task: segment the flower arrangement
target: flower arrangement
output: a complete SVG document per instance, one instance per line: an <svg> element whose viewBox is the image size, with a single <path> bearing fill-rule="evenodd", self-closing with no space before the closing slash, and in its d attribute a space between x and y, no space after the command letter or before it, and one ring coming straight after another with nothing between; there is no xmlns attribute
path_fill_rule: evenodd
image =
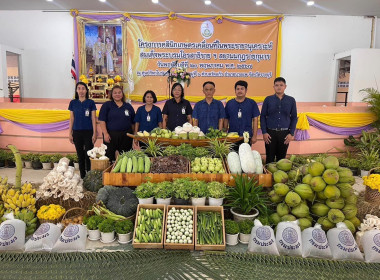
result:
<svg viewBox="0 0 380 280"><path fill-rule="evenodd" d="M86 75L82 74L81 76L80 74L79 80L81 81L85 79L87 79Z"/></svg>
<svg viewBox="0 0 380 280"><path fill-rule="evenodd" d="M187 84L187 86L189 86L191 77L191 73L187 72L185 68L181 67L176 67L170 74L170 76L169 76L172 82L179 82L179 83L183 82Z"/></svg>
<svg viewBox="0 0 380 280"><path fill-rule="evenodd" d="M63 216L63 215L66 211L62 206L54 204L49 204L51 205L44 205L39 209L37 213L37 217L41 220L53 220L51 221L58 219Z"/></svg>
<svg viewBox="0 0 380 280"><path fill-rule="evenodd" d="M110 86L114 84L115 84L115 83L114 79L110 78L108 79L107 80L107 84Z"/></svg>
<svg viewBox="0 0 380 280"><path fill-rule="evenodd" d="M371 189L380 191L380 174L371 174L368 176L363 176L363 181L364 185L365 185L371 188Z"/></svg>
<svg viewBox="0 0 380 280"><path fill-rule="evenodd" d="M114 79L116 81L114 82L118 82L117 83L122 81L122 79L120 75L116 75Z"/></svg>

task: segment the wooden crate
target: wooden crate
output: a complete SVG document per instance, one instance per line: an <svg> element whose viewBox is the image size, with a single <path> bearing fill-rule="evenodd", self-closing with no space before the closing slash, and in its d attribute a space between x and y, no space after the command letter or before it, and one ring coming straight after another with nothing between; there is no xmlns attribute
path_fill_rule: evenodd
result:
<svg viewBox="0 0 380 280"><path fill-rule="evenodd" d="M90 158L91 166L91 170L98 170L102 171L106 169L110 166L109 159L104 160L94 159Z"/></svg>
<svg viewBox="0 0 380 280"><path fill-rule="evenodd" d="M226 246L225 234L224 213L223 206L196 206L195 213L196 213L195 218L195 250L216 250L221 251L225 250ZM222 218L223 238L223 244L219 245L203 245L197 244L197 213L199 212L218 212L220 213Z"/></svg>
<svg viewBox="0 0 380 280"><path fill-rule="evenodd" d="M172 249L177 250L175 249L182 250L194 250L194 241L195 231L194 227L195 223L195 208L194 206L186 205L168 205L166 211L165 231L164 236L164 249ZM166 243L167 227L167 219L169 210L174 207L177 209L192 209L193 211L193 242L190 244L169 243Z"/></svg>
<svg viewBox="0 0 380 280"><path fill-rule="evenodd" d="M163 242L165 226L166 205L158 204L139 204L137 210L135 223L133 236L133 240L132 244L133 248L138 248L157 249L155 248L162 249L163 247ZM140 208L149 209L161 209L163 212L162 231L161 242L159 243L137 243L134 241L136 236L136 228L137 228L139 212Z"/></svg>

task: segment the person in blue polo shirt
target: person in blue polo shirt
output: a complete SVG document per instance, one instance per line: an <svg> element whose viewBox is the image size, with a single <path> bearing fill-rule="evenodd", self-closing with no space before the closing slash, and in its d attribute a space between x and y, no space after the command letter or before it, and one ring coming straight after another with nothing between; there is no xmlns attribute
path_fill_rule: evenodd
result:
<svg viewBox="0 0 380 280"><path fill-rule="evenodd" d="M248 82L240 80L235 83L235 99L228 101L225 108L226 118L224 121L224 127L230 132L237 132L241 137L245 131L249 132L250 139L250 143L253 150L253 146L257 141L258 117L260 114L260 112L257 105L255 101L246 97L247 92Z"/></svg>
<svg viewBox="0 0 380 280"><path fill-rule="evenodd" d="M106 155L111 161L115 161L115 154L117 150L120 153L124 151L129 151L132 147L132 138L128 137L126 133L133 133L134 129L134 124L135 112L133 108L130 104L125 102L125 97L120 86L114 86L110 96L111 101L108 101L104 103L100 110L99 117L100 124L103 134L103 141L105 145L107 145Z"/></svg>
<svg viewBox="0 0 380 280"><path fill-rule="evenodd" d="M213 98L215 91L215 86L214 82L210 81L206 81L203 85L203 92L206 98L196 103L194 108L192 117L193 117L193 126L199 126L200 130L206 134L209 128L213 127L211 128L222 130L224 125L223 121L225 117L225 111L222 102Z"/></svg>
<svg viewBox="0 0 380 280"><path fill-rule="evenodd" d="M70 111L69 134L69 139L72 144L74 144L77 152L80 173L82 180L85 176L86 172L90 170L90 160L87 154L87 151L92 149L97 138L96 129L96 107L94 101L90 99L88 89L86 84L82 82L78 82L76 85L75 95L75 99L71 100L68 109Z"/></svg>
<svg viewBox="0 0 380 280"><path fill-rule="evenodd" d="M274 80L274 88L275 94L265 98L262 108L260 120L261 127L265 143L266 155L266 163L269 163L280 160L286 157L287 150L290 142L294 140L294 135L297 122L297 113L296 102L294 98L285 94L286 82L284 78L279 77Z"/></svg>
<svg viewBox="0 0 380 280"><path fill-rule="evenodd" d="M156 94L153 91L149 90L144 93L143 100L144 105L138 108L136 113L135 120L135 135L139 131L144 131L151 132L154 128L158 127L162 128L162 114L161 109L153 104L157 102Z"/></svg>

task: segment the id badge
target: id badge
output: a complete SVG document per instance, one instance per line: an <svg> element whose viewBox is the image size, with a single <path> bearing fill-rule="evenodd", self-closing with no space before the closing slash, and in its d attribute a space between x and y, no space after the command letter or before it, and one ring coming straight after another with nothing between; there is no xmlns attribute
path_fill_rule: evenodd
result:
<svg viewBox="0 0 380 280"><path fill-rule="evenodd" d="M186 114L186 108L184 106L182 109L182 113L183 115Z"/></svg>
<svg viewBox="0 0 380 280"><path fill-rule="evenodd" d="M85 116L88 117L89 117L90 113L88 109L85 111Z"/></svg>
<svg viewBox="0 0 380 280"><path fill-rule="evenodd" d="M239 109L238 114L238 118L242 118L242 113Z"/></svg>
<svg viewBox="0 0 380 280"><path fill-rule="evenodd" d="M129 111L127 110L125 110L125 116L129 116Z"/></svg>
<svg viewBox="0 0 380 280"><path fill-rule="evenodd" d="M147 122L150 122L151 120L149 113L147 116Z"/></svg>

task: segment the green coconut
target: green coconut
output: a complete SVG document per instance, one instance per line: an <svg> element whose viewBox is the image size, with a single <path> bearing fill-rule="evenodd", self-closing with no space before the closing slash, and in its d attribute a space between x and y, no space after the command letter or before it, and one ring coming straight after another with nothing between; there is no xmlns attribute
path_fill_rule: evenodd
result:
<svg viewBox="0 0 380 280"><path fill-rule="evenodd" d="M315 215L319 217L322 217L327 215L330 209L327 205L320 203L314 203L311 208L311 212Z"/></svg>
<svg viewBox="0 0 380 280"><path fill-rule="evenodd" d="M317 223L321 225L323 230L328 231L328 230L333 228L335 227L335 223L333 223L327 218L329 217L320 217L317 221Z"/></svg>
<svg viewBox="0 0 380 280"><path fill-rule="evenodd" d="M277 214L279 213L274 213L270 215L269 218L269 222L274 225L276 225L281 221L281 217Z"/></svg>
<svg viewBox="0 0 380 280"><path fill-rule="evenodd" d="M328 213L328 217L329 221L336 224L337 223L341 222L345 220L345 216L343 212L341 210L337 209L330 209Z"/></svg>
<svg viewBox="0 0 380 280"><path fill-rule="evenodd" d="M296 192L290 191L290 193L289 191L285 197L285 200L286 204L290 207L295 207L299 204L301 203L301 198Z"/></svg>
<svg viewBox="0 0 380 280"><path fill-rule="evenodd" d="M310 183L313 177L311 174L308 174L304 176L302 180L302 183L310 185Z"/></svg>
<svg viewBox="0 0 380 280"><path fill-rule="evenodd" d="M281 221L285 222L286 221L295 221L296 219L296 217L292 215L288 214L289 215L285 215L281 217Z"/></svg>
<svg viewBox="0 0 380 280"><path fill-rule="evenodd" d="M330 198L325 201L327 202L325 202L327 206L333 209L343 209L344 205L345 207L345 202L343 198L339 197L341 198Z"/></svg>
<svg viewBox="0 0 380 280"><path fill-rule="evenodd" d="M268 193L270 201L274 203L278 203L282 201L283 201L283 197L280 196L276 194L274 190L273 190Z"/></svg>
<svg viewBox="0 0 380 280"><path fill-rule="evenodd" d="M274 191L277 195L284 196L289 192L289 187L285 184L281 183L277 183L273 186L274 190Z"/></svg>
<svg viewBox="0 0 380 280"><path fill-rule="evenodd" d="M324 190L324 194L326 197L327 198L339 198L340 196L340 192L339 188L334 185L327 185Z"/></svg>
<svg viewBox="0 0 380 280"><path fill-rule="evenodd" d="M317 176L321 176L323 173L325 169L325 168L323 164L319 162L313 162L308 165L308 173L312 175L313 177Z"/></svg>
<svg viewBox="0 0 380 280"><path fill-rule="evenodd" d="M282 159L276 163L277 170L278 169L286 172L291 170L292 168L292 162L290 160L286 159Z"/></svg>
<svg viewBox="0 0 380 280"><path fill-rule="evenodd" d="M277 183L286 183L288 181L288 177L287 173L281 170L279 170L273 173L273 178L276 184Z"/></svg>
<svg viewBox="0 0 380 280"><path fill-rule="evenodd" d="M298 218L303 218L307 217L310 213L309 212L309 208L305 203L301 203L297 206L292 208L291 213Z"/></svg>
<svg viewBox="0 0 380 280"><path fill-rule="evenodd" d="M324 190L326 186L326 184L322 177L320 176L315 176L317 177L312 177L312 179L310 181L310 185L313 191L318 192L320 192Z"/></svg>
<svg viewBox="0 0 380 280"><path fill-rule="evenodd" d="M347 204L347 206L346 204L342 210L343 214L345 215L346 219L350 219L355 217L357 214L358 210L356 206L357 205L351 204Z"/></svg>
<svg viewBox="0 0 380 280"><path fill-rule="evenodd" d="M312 201L313 200L315 195L313 191L309 185L305 184L298 184L294 189L294 190L302 199L306 199L310 201Z"/></svg>
<svg viewBox="0 0 380 280"><path fill-rule="evenodd" d="M325 170L322 176L323 180L329 185L334 185L339 182L339 177L338 172L334 169L329 169Z"/></svg>
<svg viewBox="0 0 380 280"><path fill-rule="evenodd" d="M326 169L337 169L339 166L339 160L334 156L329 156L324 159L323 159L322 163L323 163Z"/></svg>
<svg viewBox="0 0 380 280"><path fill-rule="evenodd" d="M303 231L303 230L312 226L312 222L309 219L305 218L300 218L299 220L298 218L298 223L300 227L301 231Z"/></svg>
<svg viewBox="0 0 380 280"><path fill-rule="evenodd" d="M277 214L281 217L290 213L290 210L287 204L285 203L282 203L278 204L276 208L277 212Z"/></svg>
<svg viewBox="0 0 380 280"><path fill-rule="evenodd" d="M351 232L353 235L356 231L356 229L354 225L351 221L347 220L344 220L343 222Z"/></svg>

